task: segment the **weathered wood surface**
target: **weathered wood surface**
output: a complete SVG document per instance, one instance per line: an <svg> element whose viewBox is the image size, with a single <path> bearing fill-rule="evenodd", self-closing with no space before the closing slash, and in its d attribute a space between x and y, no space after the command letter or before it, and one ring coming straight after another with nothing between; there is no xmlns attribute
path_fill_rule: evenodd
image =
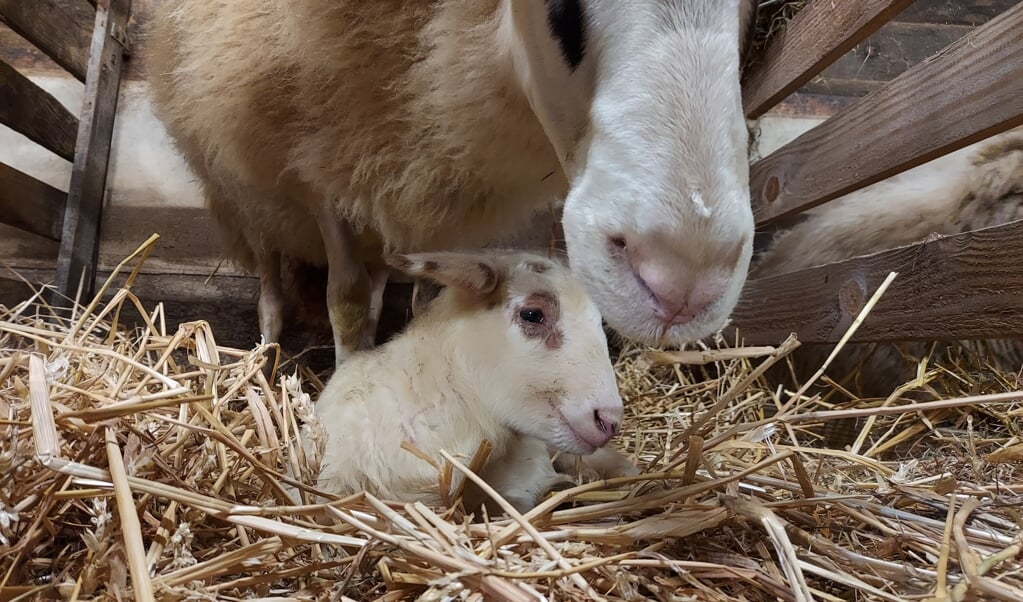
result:
<svg viewBox="0 0 1023 602"><path fill-rule="evenodd" d="M20 171L0 162L0 222L7 224L55 241L60 237L67 194Z"/></svg>
<svg viewBox="0 0 1023 602"><path fill-rule="evenodd" d="M921 23L956 25L962 25L974 27L984 23L1016 5L1021 0L916 0L898 16L898 21Z"/></svg>
<svg viewBox="0 0 1023 602"><path fill-rule="evenodd" d="M829 2L811 2L793 18L791 22L769 42L758 62L747 73L743 86L743 102L745 111L750 118L759 117L881 27L910 4L913 0L860 0L856 2L833 3Z"/></svg>
<svg viewBox="0 0 1023 602"><path fill-rule="evenodd" d="M73 161L78 121L58 100L4 61L0 61L0 122L65 159Z"/></svg>
<svg viewBox="0 0 1023 602"><path fill-rule="evenodd" d="M43 52L59 65L83 82L86 76L91 35L95 12L84 0L0 0L0 20Z"/></svg>
<svg viewBox="0 0 1023 602"><path fill-rule="evenodd" d="M794 332L804 344L837 342L891 271L899 274L851 340L861 342L904 340L949 340L1023 336L1023 220L1007 224L931 240L841 262L748 282L732 320L747 344L777 344Z"/></svg>
<svg viewBox="0 0 1023 602"><path fill-rule="evenodd" d="M891 22L846 53L825 70L823 77L815 78L805 84L800 90L805 93L838 96L864 96L955 42L973 31L973 27L958 25L943 25Z"/></svg>
<svg viewBox="0 0 1023 602"><path fill-rule="evenodd" d="M945 49L753 165L751 169L751 191L758 225L823 203L1023 123L1023 2Z"/></svg>
<svg viewBox="0 0 1023 602"><path fill-rule="evenodd" d="M97 7L83 105L81 124L79 129L57 264L56 287L58 294L51 298L51 303L60 304L60 295L73 298L80 285L85 296L91 296L95 282L95 268L98 258L99 229L120 81L125 49L113 34L125 31L132 0L110 0Z"/></svg>

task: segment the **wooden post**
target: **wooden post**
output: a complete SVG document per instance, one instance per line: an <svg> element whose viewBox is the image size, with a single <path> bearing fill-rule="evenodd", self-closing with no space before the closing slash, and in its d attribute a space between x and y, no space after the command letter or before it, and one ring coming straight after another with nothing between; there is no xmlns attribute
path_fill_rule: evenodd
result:
<svg viewBox="0 0 1023 602"><path fill-rule="evenodd" d="M97 4L82 111L57 263L56 290L50 299L53 305L66 307L66 298L74 299L80 285L83 301L93 294L98 250L100 221L122 66L127 51L126 28L132 0L100 0Z"/></svg>

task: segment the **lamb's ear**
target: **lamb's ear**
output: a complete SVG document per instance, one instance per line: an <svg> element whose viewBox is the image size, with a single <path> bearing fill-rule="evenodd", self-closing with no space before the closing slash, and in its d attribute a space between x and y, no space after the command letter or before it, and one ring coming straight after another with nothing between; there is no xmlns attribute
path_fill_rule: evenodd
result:
<svg viewBox="0 0 1023 602"><path fill-rule="evenodd" d="M492 259L478 254L450 252L436 252L432 253L400 254L386 256L385 261L389 266L404 273L415 277L429 279L448 287L454 287L478 296L487 296L495 291L503 278L502 270Z"/></svg>

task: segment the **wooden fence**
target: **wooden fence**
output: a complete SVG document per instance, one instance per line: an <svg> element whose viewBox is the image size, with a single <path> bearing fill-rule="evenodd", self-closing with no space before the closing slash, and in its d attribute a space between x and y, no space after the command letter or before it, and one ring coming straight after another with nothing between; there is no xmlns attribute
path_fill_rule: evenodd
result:
<svg viewBox="0 0 1023 602"><path fill-rule="evenodd" d="M128 50L126 30L131 0L0 0L0 20L85 85L80 117L76 117L36 83L0 59L0 122L73 164L67 193L0 162L0 222L59 242L55 287L51 302L60 305L80 290L84 299L93 295L100 220L122 64Z"/></svg>
<svg viewBox="0 0 1023 602"><path fill-rule="evenodd" d="M758 228L769 225L1019 125L1023 123L1023 2L1019 2L920 64L916 65L751 166L751 194ZM748 282L732 321L748 344L777 343L794 331L802 342L827 343L839 340L872 294L892 270L900 274L850 340L862 341L992 338L1023 335L1023 220L995 227L944 237L845 261ZM862 0L854 2L810 2L765 49L761 59L744 77L744 106L749 118L758 118L910 5L913 0Z"/></svg>

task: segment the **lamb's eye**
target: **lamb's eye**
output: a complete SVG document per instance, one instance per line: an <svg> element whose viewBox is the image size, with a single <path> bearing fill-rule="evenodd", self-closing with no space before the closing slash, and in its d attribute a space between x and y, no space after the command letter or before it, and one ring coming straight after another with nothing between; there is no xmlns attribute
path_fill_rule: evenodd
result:
<svg viewBox="0 0 1023 602"><path fill-rule="evenodd" d="M526 322L541 324L545 322L545 317L542 311L538 309L524 309L519 312L519 317Z"/></svg>

